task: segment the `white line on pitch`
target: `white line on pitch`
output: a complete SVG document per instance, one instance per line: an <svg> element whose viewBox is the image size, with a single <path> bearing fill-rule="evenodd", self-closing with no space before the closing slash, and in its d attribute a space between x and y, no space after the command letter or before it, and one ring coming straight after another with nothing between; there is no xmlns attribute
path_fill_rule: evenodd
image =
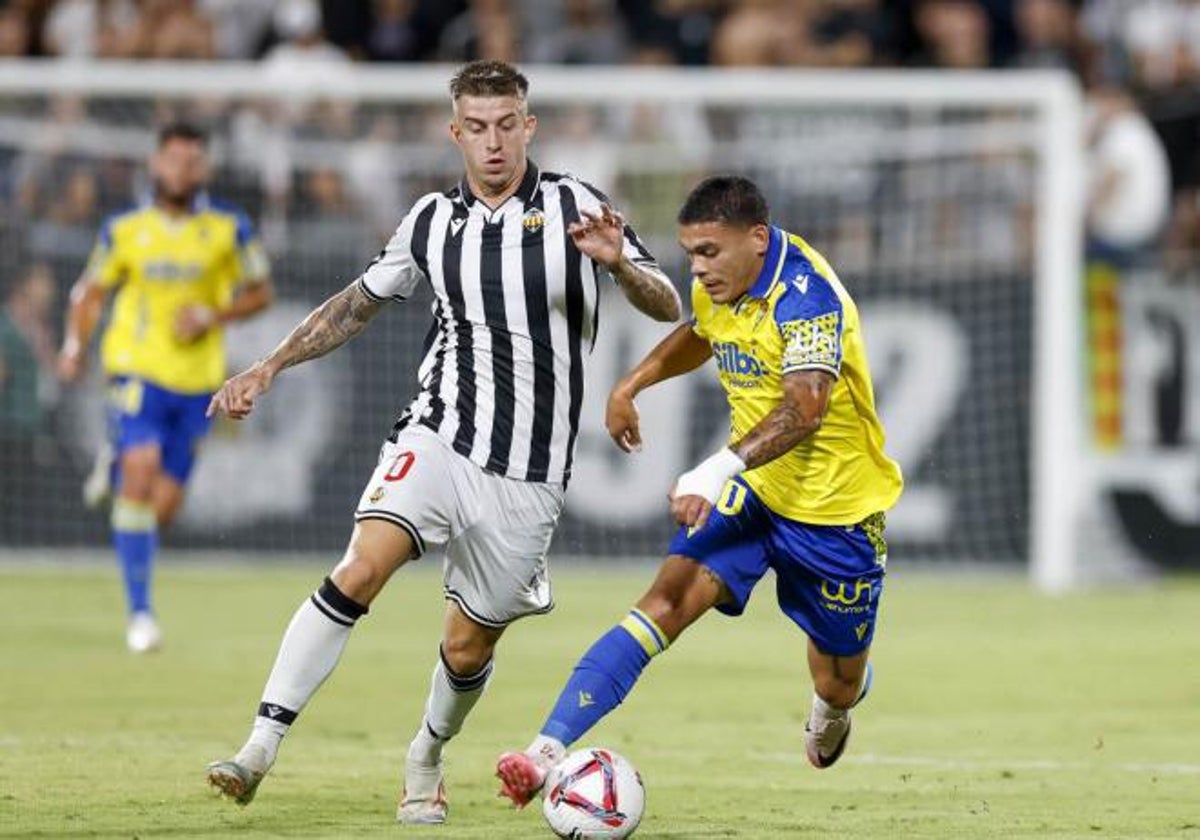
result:
<svg viewBox="0 0 1200 840"><path fill-rule="evenodd" d="M893 756L868 753L848 756L844 760L851 763L968 771L991 770L1039 770L1048 771L1113 769L1127 772L1194 775L1200 774L1200 764L1186 763L1117 763L1043 760L959 759L928 756ZM803 754L789 753L765 753L760 756L767 760L785 763L801 763L805 761Z"/></svg>

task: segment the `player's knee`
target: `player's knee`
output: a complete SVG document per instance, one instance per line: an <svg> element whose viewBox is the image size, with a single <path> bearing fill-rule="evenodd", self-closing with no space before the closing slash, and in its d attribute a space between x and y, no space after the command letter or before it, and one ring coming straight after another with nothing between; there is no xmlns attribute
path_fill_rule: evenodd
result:
<svg viewBox="0 0 1200 840"><path fill-rule="evenodd" d="M362 606L368 606L386 582L389 575L362 555L350 551L329 577L344 595Z"/></svg>
<svg viewBox="0 0 1200 840"><path fill-rule="evenodd" d="M457 674L462 675L474 674L480 671L492 657L495 645L489 640L462 635L449 636L443 640L441 649L443 658L450 669Z"/></svg>
<svg viewBox="0 0 1200 840"><path fill-rule="evenodd" d="M651 590L637 603L637 608L647 616L673 640L687 623L685 609L683 593Z"/></svg>

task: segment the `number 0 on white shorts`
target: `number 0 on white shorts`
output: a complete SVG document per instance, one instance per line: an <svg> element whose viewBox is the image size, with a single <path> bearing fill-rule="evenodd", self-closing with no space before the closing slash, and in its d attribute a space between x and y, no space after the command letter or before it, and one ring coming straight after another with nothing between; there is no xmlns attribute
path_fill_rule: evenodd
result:
<svg viewBox="0 0 1200 840"><path fill-rule="evenodd" d="M412 537L416 557L432 546L445 545L444 582L446 597L457 602L469 618L486 626L501 627L525 615L550 611L553 605L546 556L565 493L559 485L526 482L491 474L456 452L432 431L419 426L401 430L395 442L384 443L379 462L360 499L355 520L384 520L401 528Z"/></svg>

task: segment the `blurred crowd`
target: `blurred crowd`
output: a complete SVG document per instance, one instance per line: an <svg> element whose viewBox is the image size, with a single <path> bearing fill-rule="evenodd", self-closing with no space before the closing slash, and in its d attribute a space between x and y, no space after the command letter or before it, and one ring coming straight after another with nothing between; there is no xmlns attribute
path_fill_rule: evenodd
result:
<svg viewBox="0 0 1200 840"><path fill-rule="evenodd" d="M1174 86L1195 77L1200 36L1200 6L1193 0L7 0L0 5L0 55L85 59L267 60L298 53L312 59L386 61L460 61L485 56L515 61L581 64L638 63L823 66L910 65L956 67L1061 66L1151 89Z"/></svg>
<svg viewBox="0 0 1200 840"><path fill-rule="evenodd" d="M1094 230L1121 248L1166 233L1167 250L1177 256L1200 247L1200 94L1200 0L0 0L0 55L50 57L74 61L102 59L257 60L276 73L350 62L459 62L483 57L528 63L746 66L987 68L1056 67L1076 72L1091 95L1089 138L1096 153L1092 216ZM104 186L83 173L55 191L53 215L77 215ZM343 205L354 173L318 172L305 187L316 204ZM367 133L383 141L397 133L385 120L351 126L344 115L335 115L334 141ZM283 166L267 179L267 193L282 194L288 175ZM244 120L240 136L258 149L264 142Z"/></svg>
<svg viewBox="0 0 1200 840"><path fill-rule="evenodd" d="M275 60L299 55L312 60L437 61L455 62L484 57L523 62L583 64L644 63L718 65L1006 67L1053 66L1074 68L1094 80L1107 79L1151 91L1193 81L1200 66L1200 5L1193 0L4 0L0 5L0 55L75 59Z"/></svg>
<svg viewBox="0 0 1200 840"><path fill-rule="evenodd" d="M96 59L257 60L279 73L348 62L459 62L483 57L528 63L746 66L988 68L1057 67L1075 72L1091 95L1089 137L1097 154L1093 229L1122 247L1163 233L1169 254L1185 254L1200 248L1200 65L1200 0L0 0L0 55L50 57L79 62ZM56 199L68 215L98 189L81 177ZM322 173L309 185L315 201L342 203L337 178ZM353 133L395 134L393 126L353 126Z"/></svg>

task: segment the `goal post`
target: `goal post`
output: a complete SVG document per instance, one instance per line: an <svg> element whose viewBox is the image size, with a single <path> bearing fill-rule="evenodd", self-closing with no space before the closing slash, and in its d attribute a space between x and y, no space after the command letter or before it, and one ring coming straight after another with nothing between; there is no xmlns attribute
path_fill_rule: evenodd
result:
<svg viewBox="0 0 1200 840"><path fill-rule="evenodd" d="M940 563L1023 561L1039 589L1059 592L1080 582L1079 514L1088 497L1082 388L1082 280L1083 152L1082 95L1071 75L1052 71L978 72L585 68L529 65L532 109L543 121L530 155L547 167L574 170L612 194L683 289L685 265L673 241L673 212L691 183L709 171L745 171L764 185L779 224L804 236L827 255L861 305L885 426L908 475L908 492L890 521L898 563L909 557ZM444 135L450 66L321 68L280 77L255 64L19 62L0 63L0 154L33 161L51 154L75 171L135 169L152 145L154 122L171 113L211 126L218 190L249 206L274 253L282 305L273 317L239 326L230 333L234 367L266 350L290 319L353 277L417 193L454 184L460 166ZM387 421L410 393L428 313L416 302L375 328L349 353L291 372L280 381L280 413L261 420L288 438L281 443L249 428L218 429L202 460L177 544L200 548L325 550L344 538L350 510ZM724 433L719 395L701 382L672 383L643 398L648 452L642 461L621 461L608 448L601 424L604 395L616 374L662 334L606 295L568 508L554 553L582 557L650 557L662 552L670 529L659 504L667 482ZM98 438L98 399L65 398L56 419L72 442ZM48 524L32 541L81 542L101 532L95 523L63 533ZM128 197L103 195L84 229ZM34 499L21 515L52 517L53 506ZM75 495L70 474L50 489L58 500ZM64 126L55 109L66 100L83 104ZM42 225L40 249L55 249L54 225ZM57 254L64 276L80 267L76 256ZM66 176L50 173L45 191L63 189ZM69 456L78 472L89 446ZM386 186L386 201L362 185ZM242 499L230 498L234 469Z"/></svg>
<svg viewBox="0 0 1200 840"><path fill-rule="evenodd" d="M1083 399L1084 315L1082 302L1084 189L1082 96L1070 76L1039 84L1046 112L1037 138L1044 160L1039 179L1038 242L1035 279L1037 290L1033 440L1031 466L1033 498L1030 549L1030 568L1034 585L1047 592L1061 592L1080 584L1081 547L1077 531L1083 527L1081 506L1091 481L1084 452L1085 404Z"/></svg>

